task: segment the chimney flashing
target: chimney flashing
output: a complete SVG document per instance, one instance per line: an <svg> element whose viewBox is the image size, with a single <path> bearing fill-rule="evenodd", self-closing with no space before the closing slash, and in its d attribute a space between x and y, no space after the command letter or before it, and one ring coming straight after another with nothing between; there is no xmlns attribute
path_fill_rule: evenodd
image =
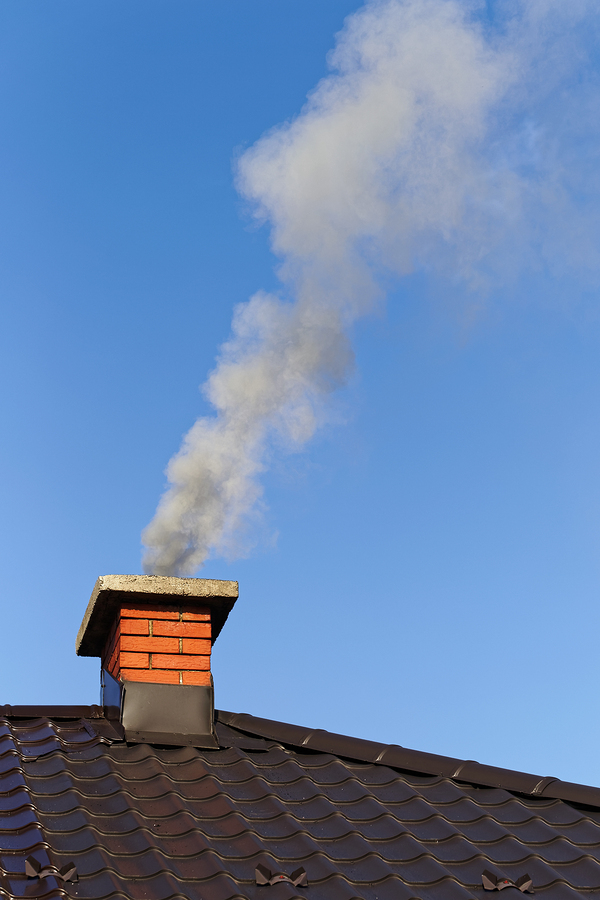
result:
<svg viewBox="0 0 600 900"><path fill-rule="evenodd" d="M122 685L122 708L121 719L125 740L130 743L145 743L208 748L217 749L219 745L214 733L214 695L212 686L159 684L125 681Z"/></svg>
<svg viewBox="0 0 600 900"><path fill-rule="evenodd" d="M181 578L166 576L108 575L97 579L76 640L76 653L81 656L101 656L108 633L122 603L160 603L161 607L177 607L184 603L189 606L209 607L211 614L212 630L210 639L214 643L238 597L238 582L211 579Z"/></svg>

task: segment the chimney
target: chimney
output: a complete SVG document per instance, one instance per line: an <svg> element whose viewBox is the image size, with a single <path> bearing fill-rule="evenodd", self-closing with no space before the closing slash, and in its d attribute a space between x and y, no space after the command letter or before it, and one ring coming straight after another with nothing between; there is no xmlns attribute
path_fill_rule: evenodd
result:
<svg viewBox="0 0 600 900"><path fill-rule="evenodd" d="M214 694L210 667L211 649L238 596L238 582L156 576L109 575L98 578L93 591L76 640L77 655L100 657L102 662L101 685L101 702L108 717L119 718L127 741L216 747L213 726Z"/></svg>

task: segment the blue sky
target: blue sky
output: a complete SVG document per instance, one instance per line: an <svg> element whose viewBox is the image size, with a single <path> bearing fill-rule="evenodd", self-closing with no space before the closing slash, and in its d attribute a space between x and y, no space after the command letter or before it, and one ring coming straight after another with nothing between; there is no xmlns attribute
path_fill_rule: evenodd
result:
<svg viewBox="0 0 600 900"><path fill-rule="evenodd" d="M385 269L386 302L349 326L356 364L345 386L336 392L325 423L299 453L274 443L266 456L262 518L249 534L256 545L244 559L209 558L200 576L240 580L240 599L214 650L217 706L590 784L600 784L597 750L600 510L600 331L596 262L598 195L592 164L597 160L597 58L581 51L580 32L593 34L598 22L582 8L563 41L539 50L538 70L565 65L548 94L515 91L499 105L486 153L527 158L514 164L529 186L528 250L513 268L525 230L517 223L487 267L485 287L456 276L451 247L441 269L417 253L413 272L401 278ZM235 187L235 163L265 132L299 113L307 95L328 72L326 57L343 22L360 4L330 0L229 0L225 2L0 2L0 202L2 329L2 565L0 572L4 638L0 674L4 703L89 703L98 700L98 661L76 658L73 641L97 575L141 572L141 532L151 519L165 484L164 468L197 417L214 414L199 390L230 332L233 309L259 290L281 291L267 225L258 227ZM535 200L549 170L569 200L562 213Z"/></svg>

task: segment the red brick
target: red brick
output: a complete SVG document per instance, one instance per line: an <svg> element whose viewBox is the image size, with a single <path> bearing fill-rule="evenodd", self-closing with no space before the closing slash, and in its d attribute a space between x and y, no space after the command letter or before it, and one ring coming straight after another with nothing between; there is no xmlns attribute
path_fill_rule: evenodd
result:
<svg viewBox="0 0 600 900"><path fill-rule="evenodd" d="M210 670L210 656L185 655L181 654L174 655L153 654L152 661L152 668L178 669L181 670Z"/></svg>
<svg viewBox="0 0 600 900"><path fill-rule="evenodd" d="M159 683L210 684L211 616L209 607L183 602L179 605L162 607L162 597L158 608L154 603L126 602L122 604L119 615L111 627L102 657L103 666L116 678Z"/></svg>
<svg viewBox="0 0 600 900"><path fill-rule="evenodd" d="M171 670L147 669L121 669L121 677L123 680L148 682L152 683L175 684L180 684L179 672Z"/></svg>
<svg viewBox="0 0 600 900"><path fill-rule="evenodd" d="M152 652L175 653L179 652L179 638L173 637L153 637L130 635L124 635L121 639L121 650L140 652Z"/></svg>
<svg viewBox="0 0 600 900"><path fill-rule="evenodd" d="M210 624L206 623L158 621L153 623L153 635L173 636L191 638L211 638L211 629Z"/></svg>
<svg viewBox="0 0 600 900"><path fill-rule="evenodd" d="M184 638L182 642L183 646L183 653L209 655L211 651L211 645L210 640L195 640Z"/></svg>
<svg viewBox="0 0 600 900"><path fill-rule="evenodd" d="M178 621L180 617L178 608L168 608L158 609L152 605L136 604L123 604L121 615L122 618L170 619Z"/></svg>
<svg viewBox="0 0 600 900"><path fill-rule="evenodd" d="M118 668L118 658L120 650L120 636L118 628L111 642L105 647L102 657L102 663L103 667L112 672L116 664Z"/></svg>
<svg viewBox="0 0 600 900"><path fill-rule="evenodd" d="M149 624L148 620L132 618L133 619L125 618L121 618L120 623L121 634L140 635L149 635Z"/></svg>
<svg viewBox="0 0 600 900"><path fill-rule="evenodd" d="M118 618L113 623L113 624L107 636L106 642L106 646L110 645L114 637L116 629L118 625Z"/></svg>
<svg viewBox="0 0 600 900"><path fill-rule="evenodd" d="M120 635L120 626L114 626L111 630L111 637L106 643L103 654L103 660L109 659L113 656L115 647L118 646L119 639Z"/></svg>
<svg viewBox="0 0 600 900"><path fill-rule="evenodd" d="M210 610L206 607L182 607L182 617L183 621L210 622Z"/></svg>
<svg viewBox="0 0 600 900"><path fill-rule="evenodd" d="M149 668L149 653L121 652L120 657L120 664L121 668L133 668L140 669Z"/></svg>
<svg viewBox="0 0 600 900"><path fill-rule="evenodd" d="M119 674L118 673L120 665L120 650L118 641L105 667L113 677L117 677L115 673Z"/></svg>
<svg viewBox="0 0 600 900"><path fill-rule="evenodd" d="M114 678L118 678L119 668L118 659L115 655L115 658L103 664L103 668Z"/></svg>
<svg viewBox="0 0 600 900"><path fill-rule="evenodd" d="M205 685L210 686L211 682L211 676L209 671L182 671L182 684Z"/></svg>

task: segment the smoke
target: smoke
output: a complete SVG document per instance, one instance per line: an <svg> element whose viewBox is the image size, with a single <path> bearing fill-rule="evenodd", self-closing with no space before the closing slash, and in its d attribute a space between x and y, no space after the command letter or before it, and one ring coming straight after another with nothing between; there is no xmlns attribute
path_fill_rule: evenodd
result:
<svg viewBox="0 0 600 900"><path fill-rule="evenodd" d="M530 265L550 267L577 255L577 265L597 269L595 208L585 209L578 199L596 177L583 150L573 164L575 134L586 128L578 117L597 114L597 85L580 77L585 68L586 4L537 3L497 5L493 19L478 6L451 0L388 0L369 3L347 20L328 61L333 73L318 84L298 117L270 131L240 157L237 167L237 187L259 219L270 223L273 250L280 258L281 295L260 292L235 310L232 333L203 389L217 415L197 420L167 467L169 486L144 534L146 571L162 574L194 574L211 553L233 555L240 550L240 535L261 504L260 476L274 447L301 448L328 416L330 394L347 381L353 363L349 327L381 302L383 280L419 267L440 272L478 292Z"/></svg>

